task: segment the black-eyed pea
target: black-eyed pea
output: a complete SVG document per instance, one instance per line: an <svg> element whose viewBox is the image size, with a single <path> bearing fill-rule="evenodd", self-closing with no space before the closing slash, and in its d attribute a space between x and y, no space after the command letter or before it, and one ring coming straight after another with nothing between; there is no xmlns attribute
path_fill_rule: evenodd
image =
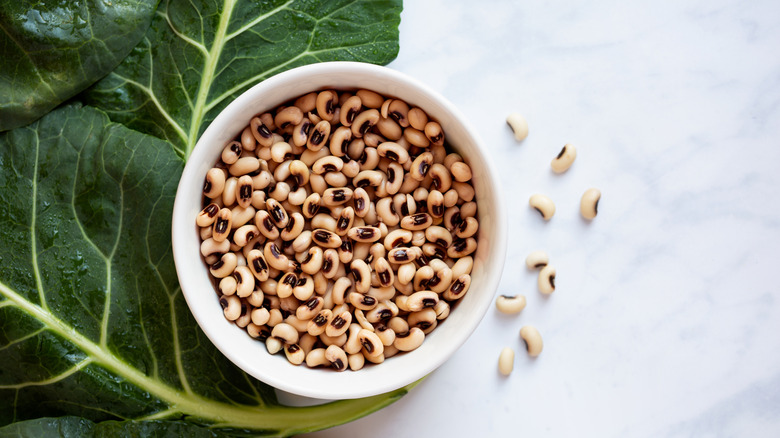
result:
<svg viewBox="0 0 780 438"><path fill-rule="evenodd" d="M374 270L381 286L386 287L390 286L393 284L395 276L388 261L384 257L380 257L375 260L374 265Z"/></svg>
<svg viewBox="0 0 780 438"><path fill-rule="evenodd" d="M453 184L452 177L448 169L442 164L438 163L434 163L431 167L428 173L432 180L432 184L431 187L441 192L446 192L452 187L458 189Z"/></svg>
<svg viewBox="0 0 780 438"><path fill-rule="evenodd" d="M347 355L343 349L337 345L331 345L326 348L325 356L328 361L333 369L337 371L344 371L347 367Z"/></svg>
<svg viewBox="0 0 780 438"><path fill-rule="evenodd" d="M328 121L322 120L314 125L309 134L305 144L308 150L315 151L321 151L328 142L331 132L331 125Z"/></svg>
<svg viewBox="0 0 780 438"><path fill-rule="evenodd" d="M538 288L541 293L547 295L551 294L555 289L555 284L556 272L555 268L551 265L547 263L540 271L538 277Z"/></svg>
<svg viewBox="0 0 780 438"><path fill-rule="evenodd" d="M422 148L426 148L430 146L430 142L424 132L415 128L411 127L404 128L403 137L409 144L415 147Z"/></svg>
<svg viewBox="0 0 780 438"><path fill-rule="evenodd" d="M458 258L472 254L476 250L477 246L476 240L472 237L469 237L465 239L458 239L454 240L451 246L447 249L447 253L448 257L453 258Z"/></svg>
<svg viewBox="0 0 780 438"><path fill-rule="evenodd" d="M284 320L283 314L279 308L271 308L269 311L269 319L266 325L272 328L279 324L283 322ZM272 298L274 298L278 300L277 296Z"/></svg>
<svg viewBox="0 0 780 438"><path fill-rule="evenodd" d="M246 246L249 241L253 239L260 234L259 229L253 224L248 224L241 227L235 230L233 238L233 242L237 245L242 248Z"/></svg>
<svg viewBox="0 0 780 438"><path fill-rule="evenodd" d="M307 274L313 275L322 269L324 261L324 251L320 247L314 246L307 250L303 259L301 262L301 271Z"/></svg>
<svg viewBox="0 0 780 438"><path fill-rule="evenodd" d="M514 350L508 347L504 347L499 356L498 365L498 369L500 373L504 376L508 376L512 373L513 369L514 359Z"/></svg>
<svg viewBox="0 0 780 438"><path fill-rule="evenodd" d="M543 219L549 221L553 216L555 212L555 205L552 200L548 197L544 195L540 194L533 194L529 199L529 205L533 208L539 212Z"/></svg>
<svg viewBox="0 0 780 438"><path fill-rule="evenodd" d="M528 135L529 130L527 120L523 116L518 113L512 113L507 117L506 121L512 130L514 135L515 140L519 142L525 139Z"/></svg>
<svg viewBox="0 0 780 438"><path fill-rule="evenodd" d="M335 314L331 320L326 326L325 331L325 335L334 338L339 337L347 332L352 320L352 314L348 311L342 311L341 313Z"/></svg>
<svg viewBox="0 0 780 438"><path fill-rule="evenodd" d="M352 322L349 326L348 338L344 346L344 350L349 354L355 354L359 352L363 348L358 338L358 334L362 328L360 324Z"/></svg>
<svg viewBox="0 0 780 438"><path fill-rule="evenodd" d="M464 274L458 277L454 277L455 279L447 290L442 294L442 298L447 300L452 301L459 299L464 296L467 292L470 286L471 278L470 274Z"/></svg>
<svg viewBox="0 0 780 438"><path fill-rule="evenodd" d="M267 280L259 282L260 289L269 299L268 304L275 299L279 299L276 296L276 288L278 287L278 283L275 279L274 276L270 276L270 278ZM269 275L270 275L270 268L269 270ZM275 272L278 274L278 271Z"/></svg>
<svg viewBox="0 0 780 438"><path fill-rule="evenodd" d="M462 220L468 217L476 217L477 209L477 204L473 201L469 201L471 202L466 202L460 205L460 214Z"/></svg>
<svg viewBox="0 0 780 438"><path fill-rule="evenodd" d="M424 230L432 225L433 219L428 213L417 213L412 215L406 216L403 217L400 222L400 226L404 229L412 231Z"/></svg>
<svg viewBox="0 0 780 438"><path fill-rule="evenodd" d="M231 295L227 296L223 295L219 300L220 304L223 309L223 313L226 319L230 321L235 321L241 316L242 310L241 300L235 295Z"/></svg>
<svg viewBox="0 0 780 438"><path fill-rule="evenodd" d="M417 230L413 232L411 244L415 247L420 247L420 248L426 243L426 239L424 230Z"/></svg>
<svg viewBox="0 0 780 438"><path fill-rule="evenodd" d="M413 326L406 333L397 333L393 345L396 348L401 351L411 351L416 349L424 342L425 334L421 328Z"/></svg>
<svg viewBox="0 0 780 438"><path fill-rule="evenodd" d="M407 150L399 144L395 142L388 142L390 141L379 144L377 147L377 152L380 157L385 157L399 164L403 164L409 160L409 154Z"/></svg>
<svg viewBox="0 0 780 438"><path fill-rule="evenodd" d="M452 244L453 239L452 235L446 228L439 226L432 226L425 229L424 235L427 241L446 249Z"/></svg>
<svg viewBox="0 0 780 438"><path fill-rule="evenodd" d="M201 244L201 254L206 257L213 255L220 255L228 252L230 248L230 242L227 240L217 241L212 238L205 239Z"/></svg>
<svg viewBox="0 0 780 438"><path fill-rule="evenodd" d="M354 259L350 264L350 270L354 279L355 290L359 293L367 293L370 287L371 275L371 269L362 258Z"/></svg>
<svg viewBox="0 0 780 438"><path fill-rule="evenodd" d="M220 279L228 276L232 274L237 266L238 260L236 254L232 252L229 252L222 255L215 263L210 266L209 270L212 276Z"/></svg>
<svg viewBox="0 0 780 438"><path fill-rule="evenodd" d="M339 248L342 244L342 240L340 236L333 232L322 228L317 228L312 231L312 241L316 244L324 248Z"/></svg>
<svg viewBox="0 0 780 438"><path fill-rule="evenodd" d="M325 334L319 335L319 340L327 347L331 345L336 345L340 347L343 347L347 340L347 335L348 334L344 333L339 336L335 337L328 336Z"/></svg>
<svg viewBox="0 0 780 438"><path fill-rule="evenodd" d="M337 219L336 228L335 233L342 237L346 236L348 232L352 227L354 223L355 217L355 212L353 207L349 206L343 209L342 209Z"/></svg>
<svg viewBox="0 0 780 438"><path fill-rule="evenodd" d="M298 279L297 275L293 272L287 272L281 277L277 283L276 291L276 295L280 298L286 298L292 296L293 292L293 288L297 285Z"/></svg>
<svg viewBox="0 0 780 438"><path fill-rule="evenodd" d="M257 280L263 282L269 279L269 268L262 251L255 249L249 252L247 258L247 265L251 272Z"/></svg>
<svg viewBox="0 0 780 438"><path fill-rule="evenodd" d="M348 302L353 305L357 309L367 311L372 309L376 307L378 303L377 299L369 295L365 295L361 293L353 292L348 295Z"/></svg>
<svg viewBox="0 0 780 438"><path fill-rule="evenodd" d="M437 270L433 278L428 281L428 288L432 291L438 294L443 292L447 290L450 286L452 282L453 278L452 274L452 270L445 265L442 269Z"/></svg>
<svg viewBox="0 0 780 438"><path fill-rule="evenodd" d="M521 312L525 308L526 304L526 299L524 295L519 295L511 296L505 295L501 295L496 298L496 309L502 313L509 314L516 314Z"/></svg>
<svg viewBox="0 0 780 438"><path fill-rule="evenodd" d="M299 320L306 321L307 325L306 329L308 329L308 321L312 319L319 314L322 309L324 305L324 301L322 297L316 296L311 298L296 309L296 316Z"/></svg>
<svg viewBox="0 0 780 438"><path fill-rule="evenodd" d="M377 201L376 206L376 213L383 223L384 223L389 227L393 227L399 224L400 218L396 212L393 205L393 198L389 197L385 197Z"/></svg>
<svg viewBox="0 0 780 438"><path fill-rule="evenodd" d="M350 128L351 128L352 136L356 138L360 138L370 131L373 126L377 124L380 118L379 110L373 109L369 109L359 113L355 118Z"/></svg>
<svg viewBox="0 0 780 438"><path fill-rule="evenodd" d="M320 270L319 270L325 278L330 279L335 278L337 273L340 266L340 261L338 255L338 250L331 248L329 248L323 251L323 255L322 264Z"/></svg>
<svg viewBox="0 0 780 438"><path fill-rule="evenodd" d="M270 317L269 310L263 307L259 307L254 309L250 312L250 316L253 324L259 326L263 326L269 321Z"/></svg>
<svg viewBox="0 0 780 438"><path fill-rule="evenodd" d="M238 177L246 175L254 172L260 169L260 163L259 159L253 156L248 156L244 157L241 157L228 167L228 170L231 175Z"/></svg>
<svg viewBox="0 0 780 438"><path fill-rule="evenodd" d="M319 213L311 218L310 225L313 230L318 229L323 229L331 232L335 232L337 228L337 220L327 213Z"/></svg>
<svg viewBox="0 0 780 438"><path fill-rule="evenodd" d="M392 141L396 141L402 138L403 134L403 130L401 126L395 121L391 118L382 116L377 123L376 127L383 136Z"/></svg>
<svg viewBox="0 0 780 438"><path fill-rule="evenodd" d="M335 110L338 105L338 95L335 91L329 90L321 91L315 100L315 106L318 116L323 120L329 121L333 120L335 114Z"/></svg>
<svg viewBox="0 0 780 438"><path fill-rule="evenodd" d="M581 198L580 206L580 210L581 214L584 219L591 220L595 218L598 212L598 205L601 197L601 193L599 189L593 188L588 188L584 193Z"/></svg>
<svg viewBox="0 0 780 438"><path fill-rule="evenodd" d="M233 229L238 228L248 223L254 219L256 213L256 209L251 205L247 207L236 206L231 209L232 225ZM261 191L258 193L262 193Z"/></svg>
<svg viewBox="0 0 780 438"><path fill-rule="evenodd" d="M350 127L340 126L330 134L329 149L332 155L336 157L343 157L347 154L349 146L353 136L353 134Z"/></svg>
<svg viewBox="0 0 780 438"><path fill-rule="evenodd" d="M232 295L236 293L237 289L237 279L233 276L228 276L221 279L218 286L219 291L223 295Z"/></svg>
<svg viewBox="0 0 780 438"><path fill-rule="evenodd" d="M255 288L252 292L246 299L247 303L254 308L260 307L264 304L265 297L264 293L259 288L259 286L256 281Z"/></svg>
<svg viewBox="0 0 780 438"><path fill-rule="evenodd" d="M466 239L475 235L479 228L479 224L477 220L473 217L466 217L457 228L455 233L458 238L462 239Z"/></svg>
<svg viewBox="0 0 780 438"><path fill-rule="evenodd" d="M361 353L357 353L353 354L348 354L348 362L350 370L357 371L363 368L365 363L365 356Z"/></svg>
<svg viewBox="0 0 780 438"><path fill-rule="evenodd" d="M442 218L445 210L444 203L444 196L439 190L433 190L429 192L427 199L427 207L428 211L433 218Z"/></svg>
<svg viewBox="0 0 780 438"><path fill-rule="evenodd" d="M554 172L559 174L565 172L573 163L576 158L576 148L572 144L566 143L562 148L558 155L551 161L551 167Z"/></svg>
<svg viewBox="0 0 780 438"><path fill-rule="evenodd" d="M385 99L379 94L370 90L362 89L354 93L361 99L362 105L368 108L377 109L381 108L382 104L383 104Z"/></svg>
<svg viewBox="0 0 780 438"><path fill-rule="evenodd" d="M366 243L370 243L375 242L381 238L381 232L379 228L367 226L361 227L354 227L350 229L347 233L348 237L356 242Z"/></svg>
<svg viewBox="0 0 780 438"><path fill-rule="evenodd" d="M304 332L300 336L298 344L307 356L313 349L319 338L308 333Z"/></svg>
<svg viewBox="0 0 780 438"><path fill-rule="evenodd" d="M303 231L305 224L305 220L302 214L297 212L295 212L288 215L288 223L281 232L280 236L283 241L291 241L298 237Z"/></svg>
<svg viewBox="0 0 780 438"><path fill-rule="evenodd" d="M196 224L200 227L209 227L215 222L217 215L220 210L219 206L215 203L210 203L199 213L196 219Z"/></svg>
<svg viewBox="0 0 780 438"><path fill-rule="evenodd" d="M251 126L247 126L242 132L240 139L240 141L243 151L255 151L257 146L257 142L252 133Z"/></svg>
<svg viewBox="0 0 780 438"><path fill-rule="evenodd" d="M526 266L530 269L540 269L546 266L549 262L549 258L546 252L541 250L537 250L530 253L526 258Z"/></svg>
<svg viewBox="0 0 780 438"><path fill-rule="evenodd" d="M425 127L429 120L427 115L421 108L417 107L413 107L408 111L407 116L408 117L410 126L421 131L425 129Z"/></svg>
<svg viewBox="0 0 780 438"><path fill-rule="evenodd" d="M237 266L234 271L233 276L236 280L236 294L242 298L248 297L253 291L255 287L255 278L250 270L247 266Z"/></svg>
<svg viewBox="0 0 780 438"><path fill-rule="evenodd" d="M311 189L311 193L317 193L321 197L324 193L328 186L322 175L312 174L311 173L309 185ZM320 200L320 205L322 205L321 198Z"/></svg>
<svg viewBox="0 0 780 438"><path fill-rule="evenodd" d="M333 312L329 309L326 308L319 311L317 315L316 315L307 322L307 333L313 336L318 336L325 333L326 327L329 325L333 318Z"/></svg>
<svg viewBox="0 0 780 438"><path fill-rule="evenodd" d="M297 330L291 325L285 322L277 323L273 328L271 335L286 344L293 344L297 343L299 338L299 334Z"/></svg>
<svg viewBox="0 0 780 438"><path fill-rule="evenodd" d="M377 358L383 354L384 350L384 346L377 334L372 331L365 329L361 329L358 333L358 340L362 346L362 350L366 356L367 359L373 358Z"/></svg>
<svg viewBox="0 0 780 438"><path fill-rule="evenodd" d="M258 117L251 118L250 124L251 132L258 144L263 147L270 147L273 142L273 131L276 127L272 116L268 113L264 113Z"/></svg>
<svg viewBox="0 0 780 438"><path fill-rule="evenodd" d="M255 323L250 323L246 326L246 330L249 336L261 342L265 342L270 334L270 330L266 327L254 324Z"/></svg>
<svg viewBox="0 0 780 438"><path fill-rule="evenodd" d="M384 188L389 195L393 195L399 192L403 184L404 170L401 164L395 163L389 163L387 171L387 177L386 182Z"/></svg>
<svg viewBox="0 0 780 438"><path fill-rule="evenodd" d="M410 327L416 327L423 331L427 330L437 323L436 311L430 306L418 311L411 311L407 317L407 321ZM408 300L411 301L411 295Z"/></svg>
<svg viewBox="0 0 780 438"><path fill-rule="evenodd" d="M409 125L408 115L409 111L409 107L403 100L393 99L388 105L387 109L387 113L385 117L389 117L398 123L402 127L408 127Z"/></svg>
<svg viewBox="0 0 780 438"><path fill-rule="evenodd" d="M432 291L419 291L411 294L406 302L407 309L411 312L417 312L427 308L435 307L439 300L438 294Z"/></svg>
<svg viewBox="0 0 780 438"><path fill-rule="evenodd" d="M313 112L316 108L316 104L317 92L312 92L297 98L294 103L294 106L298 107L303 113Z"/></svg>
<svg viewBox="0 0 780 438"><path fill-rule="evenodd" d="M205 227L203 227L199 229L199 234L202 241L206 240L211 238L213 233L213 227L209 226Z"/></svg>
<svg viewBox="0 0 780 438"><path fill-rule="evenodd" d="M417 247L397 247L390 250L387 254L387 258L390 263L397 264L402 264L412 262L416 259L422 255L422 250Z"/></svg>
<svg viewBox="0 0 780 438"><path fill-rule="evenodd" d="M468 183L453 181L451 187L455 189L458 194L459 198L465 202L472 202L475 197L475 191L472 185Z"/></svg>
<svg viewBox="0 0 780 438"><path fill-rule="evenodd" d="M472 171L469 165L462 161L458 161L453 163L449 168L453 178L458 182L467 182L471 180L472 176Z"/></svg>
<svg viewBox="0 0 780 438"><path fill-rule="evenodd" d="M432 121L428 121L422 130L432 145L443 145L444 141L444 134L442 129L439 123Z"/></svg>
<svg viewBox="0 0 780 438"><path fill-rule="evenodd" d="M339 158L331 155L327 155L320 158L312 164L312 170L315 174L322 175L331 172L340 172L344 166L344 162Z"/></svg>
<svg viewBox="0 0 780 438"><path fill-rule="evenodd" d="M307 326L308 324L308 320L302 320L298 318L295 314L290 314L285 318L283 322L290 325L294 327L299 334L306 333ZM291 312L295 312L294 308ZM290 300L291 303L295 301ZM286 300L280 300L283 302ZM288 310L282 309L286 311Z"/></svg>
<svg viewBox="0 0 780 438"><path fill-rule="evenodd" d="M342 104L339 115L339 122L344 126L351 126L357 116L360 112L362 107L362 102L359 96L355 95L350 97Z"/></svg>
<svg viewBox="0 0 780 438"><path fill-rule="evenodd" d="M232 211L228 208L223 208L219 210L213 223L212 238L215 242L221 242L226 240L232 229Z"/></svg>
<svg viewBox="0 0 780 438"><path fill-rule="evenodd" d="M397 271L396 280L403 284L408 284L413 281L416 270L416 266L412 263L404 263L398 267Z"/></svg>
<svg viewBox="0 0 780 438"><path fill-rule="evenodd" d="M386 250L391 250L394 248L408 244L412 241L413 234L410 230L398 229L391 231L385 236L384 241L384 245Z"/></svg>
<svg viewBox="0 0 780 438"><path fill-rule="evenodd" d="M226 176L224 170L219 168L212 168L207 172L203 189L203 193L207 198L214 199L223 194L226 182Z"/></svg>
<svg viewBox="0 0 780 438"><path fill-rule="evenodd" d="M280 271L284 271L289 267L290 261L286 255L284 255L280 248L273 242L267 242L264 247L263 255L267 264L271 267Z"/></svg>
<svg viewBox="0 0 780 438"><path fill-rule="evenodd" d="M525 325L520 330L520 336L525 343L528 354L532 357L537 357L542 351L543 347L543 343L542 338L538 330L535 326L529 325Z"/></svg>
<svg viewBox="0 0 780 438"><path fill-rule="evenodd" d="M326 359L325 355L326 349L324 348L315 348L310 351L306 356L305 362L307 366L312 368L320 366L330 366L330 362Z"/></svg>
<svg viewBox="0 0 780 438"><path fill-rule="evenodd" d="M271 198L266 201L266 210L268 213L271 221L277 228L281 229L285 228L288 224L290 218L287 212L280 202L275 199ZM262 228L259 225L258 228ZM269 238L269 236L265 236Z"/></svg>
<svg viewBox="0 0 780 438"><path fill-rule="evenodd" d="M268 353L273 355L281 351L284 347L284 343L280 340L274 337L268 337L265 342Z"/></svg>
<svg viewBox="0 0 780 438"><path fill-rule="evenodd" d="M446 209L444 214L442 223L445 228L452 232L454 232L456 228L463 221L462 217L460 213L460 209L457 205Z"/></svg>
<svg viewBox="0 0 780 438"><path fill-rule="evenodd" d="M329 172L322 175L327 185L333 188L337 188L344 187L348 184L349 180L343 173L339 172Z"/></svg>
<svg viewBox="0 0 780 438"><path fill-rule="evenodd" d="M445 319L449 316L450 310L450 306L448 302L440 299L434 307L434 312L435 310L437 320L441 321Z"/></svg>
<svg viewBox="0 0 780 438"><path fill-rule="evenodd" d="M300 365L305 359L305 353L301 347L297 344L289 344L284 347L285 356L291 364L296 365Z"/></svg>
<svg viewBox="0 0 780 438"><path fill-rule="evenodd" d="M396 335L394 331L383 324L378 324L376 327L375 332L384 346L385 346L385 350L383 353L388 358L387 352L388 354L387 347L393 345L396 338Z"/></svg>
<svg viewBox="0 0 780 438"><path fill-rule="evenodd" d="M339 188L329 188L325 190L321 198L321 202L323 206L332 207L341 205L351 200L353 195L353 190L344 186Z"/></svg>
<svg viewBox="0 0 780 438"><path fill-rule="evenodd" d="M309 300L314 294L314 282L311 276L307 274L303 273L298 276L298 280L293 290L293 294L296 299L303 301Z"/></svg>
<svg viewBox="0 0 780 438"><path fill-rule="evenodd" d="M410 169L409 173L414 180L419 181L423 181L430 171L434 163L434 158L432 152L423 152L415 158Z"/></svg>

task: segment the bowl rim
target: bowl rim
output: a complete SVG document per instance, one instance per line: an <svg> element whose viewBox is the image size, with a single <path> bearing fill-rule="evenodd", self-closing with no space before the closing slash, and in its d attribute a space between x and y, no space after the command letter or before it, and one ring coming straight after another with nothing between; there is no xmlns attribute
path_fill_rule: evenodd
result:
<svg viewBox="0 0 780 438"><path fill-rule="evenodd" d="M186 164L177 189L172 218L172 245L175 264L180 286L190 311L200 328L223 355L246 373L277 389L301 396L327 400L366 397L395 390L420 379L436 369L452 356L468 339L483 319L498 288L506 255L506 215L496 168L491 160L487 149L474 128L457 108L440 94L416 79L390 68L366 63L343 61L331 61L301 66L275 75L249 88L224 108L201 134ZM324 388L304 386L272 374L265 374L236 351L220 339L221 331L216 328L218 324L199 311L195 290L199 287L190 272L191 266L187 263L192 254L184 253L184 245L198 233L176 225L192 221L190 202L179 196L200 175L196 165L211 149L207 143L212 137L219 136L218 132L231 116L244 108L252 107L256 99L276 88L290 83L303 82L314 76L330 75L357 74L377 77L370 80L393 81L434 102L444 110L463 128L483 165L486 186L494 188L489 192L492 197L493 234L488 258L494 266L484 267L492 274L481 279L480 288L487 296L477 302L478 306L470 310L477 315L468 319L468 324L457 332L459 336L455 342L450 342L436 349L436 356L429 360L419 361L420 365L414 371L380 381L370 388L351 388L337 392ZM287 100L310 91L327 88L324 86L311 86L291 95ZM279 102L270 104L269 108L276 106ZM330 372L334 375L345 374ZM303 369L312 370L303 365Z"/></svg>

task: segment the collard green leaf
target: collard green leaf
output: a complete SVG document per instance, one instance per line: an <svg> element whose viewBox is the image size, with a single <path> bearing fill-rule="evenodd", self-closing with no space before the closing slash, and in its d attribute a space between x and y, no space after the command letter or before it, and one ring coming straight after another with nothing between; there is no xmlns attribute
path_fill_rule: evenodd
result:
<svg viewBox="0 0 780 438"><path fill-rule="evenodd" d="M248 0L163 0L143 41L118 68L86 93L87 102L108 112L110 117L135 129L171 141L181 156L188 157L200 134L221 109L247 88L274 74L298 66L323 61L348 60L384 64L394 59L398 51L398 30L402 0L276 0L259 2Z"/></svg>
<svg viewBox="0 0 780 438"><path fill-rule="evenodd" d="M0 132L30 123L95 82L114 69L143 37L150 23L159 0L124 0L50 1L13 0L0 2L0 103Z"/></svg>
<svg viewBox="0 0 780 438"><path fill-rule="evenodd" d="M33 124L0 135L0 265L0 426L40 417L78 416L93 421L120 420L186 420L224 430L283 435L319 429L355 419L397 400L407 389L365 399L341 401L319 406L295 408L278 405L273 389L245 375L216 350L195 323L179 289L172 256L170 234L172 205L183 164L168 143L111 122L103 112L91 108L68 105L51 112Z"/></svg>
<svg viewBox="0 0 780 438"><path fill-rule="evenodd" d="M96 438L133 437L153 438L158 437L173 438L177 437L186 438L218 438L224 435L197 425L180 421L107 421L96 423L80 417L67 416L56 418L43 418L18 422L4 427L0 427L0 438L23 437L48 438L61 437Z"/></svg>

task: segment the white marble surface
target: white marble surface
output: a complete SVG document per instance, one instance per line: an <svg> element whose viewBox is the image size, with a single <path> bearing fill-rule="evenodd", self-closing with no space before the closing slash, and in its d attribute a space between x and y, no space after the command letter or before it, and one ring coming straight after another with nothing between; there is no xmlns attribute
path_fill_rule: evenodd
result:
<svg viewBox="0 0 780 438"><path fill-rule="evenodd" d="M776 0L736 1L716 0L636 2L585 0L558 2L520 1L429 1L407 0L402 14L400 55L390 66L420 79L452 100L475 124L501 174L510 222L508 257L498 293L527 295L528 305L519 316L507 317L491 309L476 332L455 356L399 402L359 421L312 435L317 437L480 436L597 436L601 437L780 436L780 289L775 274L780 266L780 4ZM524 257L534 249L546 249L558 271L556 292L547 299L537 292L535 274L524 267ZM517 334L522 324L535 324L544 336L545 350L537 360L527 358ZM603 190L599 216L589 224L578 214L581 193L591 185ZM578 146L578 158L567 174L553 175L548 163L566 141ZM526 203L533 192L545 192L557 202L557 215L547 224ZM516 110L529 120L530 136L521 144L515 143L504 118ZM497 373L497 354L506 345L517 349L514 373L506 379Z"/></svg>

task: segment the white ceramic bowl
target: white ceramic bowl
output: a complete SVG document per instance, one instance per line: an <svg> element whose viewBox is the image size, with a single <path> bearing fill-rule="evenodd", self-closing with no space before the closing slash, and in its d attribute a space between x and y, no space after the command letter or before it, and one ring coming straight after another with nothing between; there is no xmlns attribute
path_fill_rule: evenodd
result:
<svg viewBox="0 0 780 438"><path fill-rule="evenodd" d="M476 328L491 304L502 272L506 249L506 220L495 169L486 158L486 149L463 116L452 104L420 82L389 68L355 62L329 62L300 67L274 76L249 89L226 107L204 132L194 149L183 172L177 192L173 214L172 240L176 267L182 291L195 318L204 332L223 354L247 373L274 387L293 394L322 399L340 399L370 396L394 390L413 382L433 371L454 354ZM206 173L218 159L224 146L242 131L252 117L308 92L327 88L346 89L366 88L387 96L393 96L423 109L442 126L447 141L472 167L480 227L471 288L449 315L425 340L417 350L395 356L378 365L367 366L359 371L336 372L330 369L315 369L291 365L282 354L270 355L263 344L251 338L244 331L225 319L206 266L200 255L200 239L194 219L202 207L202 187Z"/></svg>

